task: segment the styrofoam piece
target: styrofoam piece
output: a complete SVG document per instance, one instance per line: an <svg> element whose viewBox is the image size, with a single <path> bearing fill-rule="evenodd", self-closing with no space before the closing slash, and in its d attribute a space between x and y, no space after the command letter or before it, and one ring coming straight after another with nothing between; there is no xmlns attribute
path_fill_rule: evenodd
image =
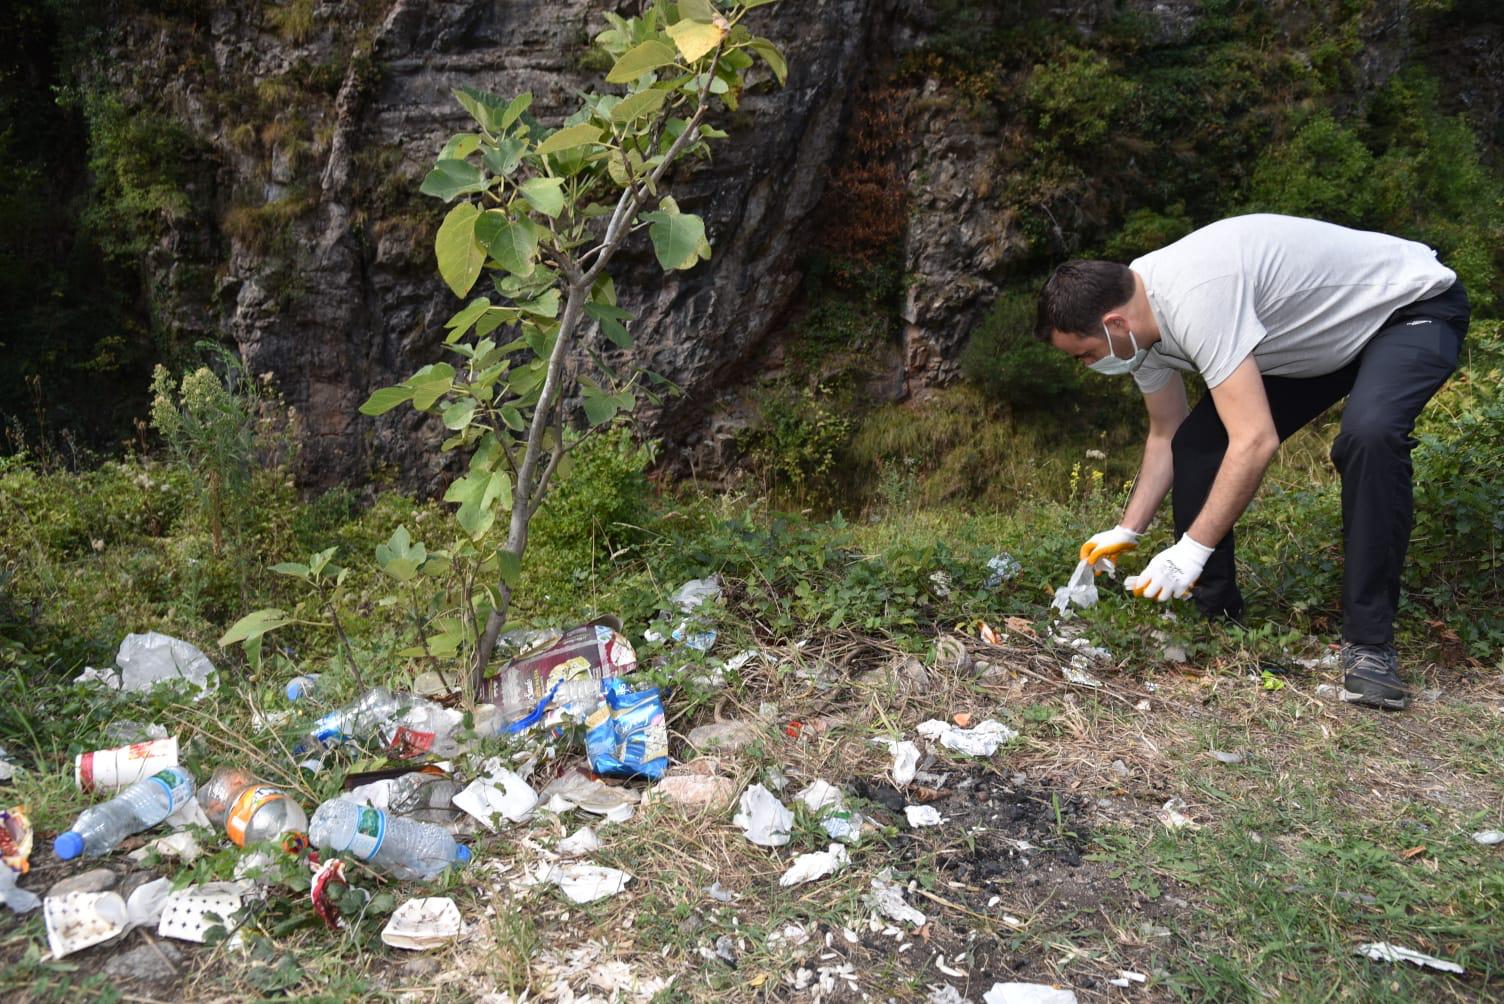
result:
<svg viewBox="0 0 1504 1004"><path fill-rule="evenodd" d="M581 856L592 853L601 847L601 843L593 830L589 827L582 826L569 836L559 841L554 847L555 852L563 856Z"/></svg>
<svg viewBox="0 0 1504 1004"><path fill-rule="evenodd" d="M157 931L159 936L203 943L210 928L220 926L230 929L235 923L234 916L242 905L244 886L237 882L216 882L185 887L172 893L167 899Z"/></svg>
<svg viewBox="0 0 1504 1004"><path fill-rule="evenodd" d="M738 813L733 817L733 823L743 831L749 841L760 846L781 846L789 842L794 819L793 814L776 796L761 784L753 784L743 792Z"/></svg>
<svg viewBox="0 0 1504 1004"><path fill-rule="evenodd" d="M941 746L971 756L992 756L1002 744L1017 739L1019 732L1002 723L991 719L984 720L971 728L964 729L947 722L931 719L920 724L917 728L919 734L934 741L938 741Z"/></svg>
<svg viewBox="0 0 1504 1004"><path fill-rule="evenodd" d="M983 996L984 1004L1078 1004L1078 999L1074 991L1039 984L1011 982L998 982Z"/></svg>
<svg viewBox="0 0 1504 1004"><path fill-rule="evenodd" d="M837 843L831 843L826 851L808 853L797 856L792 865L779 879L780 886L788 887L817 880L833 873L849 863L849 855L844 845Z"/></svg>
<svg viewBox="0 0 1504 1004"><path fill-rule="evenodd" d="M539 802L539 796L529 784L514 772L502 766L498 759L493 758L484 765L487 773L471 782L465 789L454 796L453 804L476 819L494 833L496 828L495 819L499 816L511 822L519 822L528 818Z"/></svg>
<svg viewBox="0 0 1504 1004"><path fill-rule="evenodd" d="M117 892L73 892L44 898L43 911L49 946L54 958L58 959L107 940L125 931L129 923L129 914L125 900Z"/></svg>
<svg viewBox="0 0 1504 1004"><path fill-rule="evenodd" d="M577 903L585 904L613 896L621 892L632 879L631 875L623 871L586 862L565 862L551 867L547 874L547 881L559 887L569 899Z"/></svg>
<svg viewBox="0 0 1504 1004"><path fill-rule="evenodd" d="M1484 830L1472 834L1472 839L1476 842L1483 845L1496 845L1504 843L1504 831L1496 830Z"/></svg>
<svg viewBox="0 0 1504 1004"><path fill-rule="evenodd" d="M1355 953L1376 961L1392 962L1406 962L1419 966L1457 974L1464 974L1466 969L1458 964L1397 945L1382 943L1367 943L1357 946Z"/></svg>
<svg viewBox="0 0 1504 1004"><path fill-rule="evenodd" d="M448 897L410 898L394 911L381 933L381 940L389 946L409 950L419 951L437 948L454 941L462 936L465 926L457 905Z"/></svg>
<svg viewBox="0 0 1504 1004"><path fill-rule="evenodd" d="M944 818L937 809L928 805L906 805L904 811L910 827L917 828L937 826L944 822Z"/></svg>

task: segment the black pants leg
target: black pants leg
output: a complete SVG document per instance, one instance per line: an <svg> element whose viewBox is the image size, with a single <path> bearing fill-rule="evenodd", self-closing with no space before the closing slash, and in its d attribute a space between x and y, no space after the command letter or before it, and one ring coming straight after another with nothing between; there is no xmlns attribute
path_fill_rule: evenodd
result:
<svg viewBox="0 0 1504 1004"><path fill-rule="evenodd" d="M1227 432L1209 394L1198 402L1172 438L1173 473L1172 504L1176 538L1188 531L1204 504L1228 446ZM1263 383L1276 430L1281 443L1345 396L1352 387L1357 371L1356 364L1322 377L1302 379L1265 377ZM1214 546L1192 595L1199 609L1208 616L1242 616L1243 600L1235 579L1235 533L1231 531Z"/></svg>
<svg viewBox="0 0 1504 1004"><path fill-rule="evenodd" d="M1365 644L1391 644L1404 563L1413 523L1412 432L1418 413L1456 368L1466 324L1428 317L1390 324L1364 350L1331 456L1342 477L1342 504L1344 528L1343 636L1347 641Z"/></svg>

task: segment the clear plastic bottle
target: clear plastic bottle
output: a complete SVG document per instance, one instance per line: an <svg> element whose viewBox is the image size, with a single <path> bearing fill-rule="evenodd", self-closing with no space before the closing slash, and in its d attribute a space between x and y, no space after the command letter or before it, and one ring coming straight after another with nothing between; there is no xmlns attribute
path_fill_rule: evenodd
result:
<svg viewBox="0 0 1504 1004"><path fill-rule="evenodd" d="M329 712L315 722L314 727L292 752L299 754L314 753L323 748L347 741L366 738L375 732L381 724L412 703L412 698L394 696L386 687L378 686L369 690L356 700Z"/></svg>
<svg viewBox="0 0 1504 1004"><path fill-rule="evenodd" d="M288 681L285 687L285 695L288 701L295 702L315 694L317 690L321 674L305 674L294 677Z"/></svg>
<svg viewBox="0 0 1504 1004"><path fill-rule="evenodd" d="M239 768L221 766L198 792L198 801L213 825L224 827L232 842L241 847L276 838L286 834L306 834L308 827L308 816L298 803L279 788L260 782L249 772Z"/></svg>
<svg viewBox="0 0 1504 1004"><path fill-rule="evenodd" d="M382 810L336 798L324 803L315 811L309 833L312 846L347 852L400 879L430 879L452 865L467 863L471 857L470 849L457 843L449 833L439 826L391 816Z"/></svg>
<svg viewBox="0 0 1504 1004"><path fill-rule="evenodd" d="M81 855L96 856L109 852L128 836L159 824L194 796L195 786L193 777L182 767L172 767L137 782L119 793L114 799L86 809L69 829L54 839L54 852L60 860L71 860Z"/></svg>

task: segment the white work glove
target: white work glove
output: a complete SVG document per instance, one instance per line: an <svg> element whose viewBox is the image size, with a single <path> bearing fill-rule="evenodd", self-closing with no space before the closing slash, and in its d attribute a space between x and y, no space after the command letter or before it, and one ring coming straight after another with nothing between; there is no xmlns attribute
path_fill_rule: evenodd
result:
<svg viewBox="0 0 1504 1004"><path fill-rule="evenodd" d="M1125 589L1131 590L1134 595L1164 602L1172 598L1183 598L1189 595L1214 549L1201 544L1185 533L1178 542L1158 553L1140 575L1128 577L1124 583Z"/></svg>
<svg viewBox="0 0 1504 1004"><path fill-rule="evenodd" d="M1082 544L1079 553L1079 559L1092 566L1099 575L1101 571L1112 569L1116 561L1123 553L1135 549L1140 536L1137 532L1120 525L1110 530L1097 533ZM1105 559L1106 563L1102 568L1095 567Z"/></svg>

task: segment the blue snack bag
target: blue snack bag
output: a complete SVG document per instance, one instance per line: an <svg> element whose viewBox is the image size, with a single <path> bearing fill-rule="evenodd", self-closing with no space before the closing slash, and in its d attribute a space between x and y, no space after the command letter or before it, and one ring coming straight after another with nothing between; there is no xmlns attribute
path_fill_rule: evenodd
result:
<svg viewBox="0 0 1504 1004"><path fill-rule="evenodd" d="M656 780L663 776L668 766L666 721L659 690L655 686L632 691L620 678L608 678L599 682L605 702L587 718L586 750L592 769L599 776L623 779L641 777Z"/></svg>

